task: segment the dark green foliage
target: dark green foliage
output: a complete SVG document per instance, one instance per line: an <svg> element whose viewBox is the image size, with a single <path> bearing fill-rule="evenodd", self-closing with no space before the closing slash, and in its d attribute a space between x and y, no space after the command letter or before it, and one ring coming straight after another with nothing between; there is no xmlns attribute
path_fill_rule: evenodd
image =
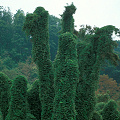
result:
<svg viewBox="0 0 120 120"><path fill-rule="evenodd" d="M32 48L32 46L28 40L30 38L26 37L24 30L23 32L22 30L25 20L25 16L24 11L19 9L18 11L17 9L17 13L14 15L13 20L13 25L12 23L13 27L13 36L11 40L12 41L11 46L12 47L10 53L11 58L16 62L23 61L24 61L28 58L26 57L31 54L30 48Z"/></svg>
<svg viewBox="0 0 120 120"><path fill-rule="evenodd" d="M103 120L120 120L120 114L118 110L117 109L117 103L113 100L112 100L108 101L108 102L104 107L101 113L101 114L103 118Z"/></svg>
<svg viewBox="0 0 120 120"><path fill-rule="evenodd" d="M2 8L4 9L0 10L0 41L0 57L1 55L3 59L5 59L4 63L8 69L12 69L12 68L16 67L16 63L18 63L20 61L25 61L27 57L27 56L31 55L31 50L32 46L28 40L28 36L27 38L25 34L22 30L22 27L25 20L25 16L23 11L22 10L18 10L16 14L13 16L9 8L7 9L9 10Z"/></svg>
<svg viewBox="0 0 120 120"><path fill-rule="evenodd" d="M106 64L108 65L104 66L104 68L100 73L101 75L106 74L107 76L107 73L109 77L114 79L114 81L115 79L117 83L120 83L120 64L117 65L119 66L114 66L110 64ZM115 42L118 44L117 48L114 49L114 53L118 54L119 58L120 56L120 40ZM108 63L108 62L107 61L107 63Z"/></svg>
<svg viewBox="0 0 120 120"><path fill-rule="evenodd" d="M55 94L54 103L53 114L52 119L57 120L62 120L62 119L66 120L70 119L71 120L77 119L76 118L75 101L76 87L78 80L78 76L79 72L78 69L77 50L76 46L77 42L76 38L73 34L74 28L74 20L72 15L73 15L76 9L74 5L73 4L69 6L64 7L66 8L65 11L62 16L62 35L60 35L59 40L58 50L54 63L54 67L55 79L54 84Z"/></svg>
<svg viewBox="0 0 120 120"><path fill-rule="evenodd" d="M49 44L48 39L49 41L48 22L48 12L42 7L37 7L33 14L27 14L25 23L24 24L24 28L23 28L27 34L32 36L32 46L33 44L32 53L34 62L37 64L39 72L40 88L40 99L42 107L41 118L43 120L50 120L51 118L53 106L54 93L53 84L54 75L53 72L52 63L50 59L50 51Z"/></svg>
<svg viewBox="0 0 120 120"><path fill-rule="evenodd" d="M3 120L3 116L1 110L0 113L0 120Z"/></svg>
<svg viewBox="0 0 120 120"><path fill-rule="evenodd" d="M27 85L27 81L23 76L19 76L15 78L12 85L10 91L11 89L11 95L10 93L11 97L11 100L9 106L8 114L5 120L24 120L22 119L26 120L26 107L27 109L26 104L26 102L27 98L26 100L27 96L26 98Z"/></svg>
<svg viewBox="0 0 120 120"><path fill-rule="evenodd" d="M76 9L76 8L73 4L73 2L71 5L67 6L65 6L65 10L61 16L62 16L62 33L69 32L73 33L74 31L74 23L73 14L75 13Z"/></svg>
<svg viewBox="0 0 120 120"><path fill-rule="evenodd" d="M105 26L101 28L99 28L95 31L95 35L93 37L92 43L94 47L95 52L96 50L97 55L99 55L101 59L101 62L107 59L111 64L116 66L117 64L118 66L118 61L120 61L120 60L117 54L115 54L113 50L114 50L115 47L117 47L117 45L116 41L113 41L112 38L112 33L115 32L115 34L119 34L119 29L118 29L111 25L107 25L109 26Z"/></svg>
<svg viewBox="0 0 120 120"><path fill-rule="evenodd" d="M80 41L78 45L78 52L77 50L78 56L78 61L80 74L79 75L79 82L77 86L76 97L76 106L77 116L77 120L81 119L82 120L88 120L90 119L96 103L95 96L95 91L97 88L98 79L100 63L99 65L99 59L98 57L96 58L93 48L94 47L90 44L88 44L85 42Z"/></svg>
<svg viewBox="0 0 120 120"><path fill-rule="evenodd" d="M0 56L1 54L3 49L5 49L9 51L11 47L10 45L11 43L12 34L13 30L12 27L12 14L9 8L6 9L2 8L4 9L0 9L0 14L1 12L0 19L0 47L1 45L0 50Z"/></svg>
<svg viewBox="0 0 120 120"><path fill-rule="evenodd" d="M119 60L118 56L114 53L113 52L114 47L116 47L116 43L113 41L112 40L112 34L114 30L116 34L119 32L118 29L111 25L100 28L96 28L94 34L92 34L86 37L85 41L80 41L77 46L78 50L78 61L80 74L79 75L79 81L76 94L76 108L78 115L77 114L77 119L85 120L89 120L96 103L95 100L95 90L97 89L99 74L100 68L103 63L105 60L106 59L114 65L117 65L118 60ZM88 38L88 43L86 42L84 42L87 41Z"/></svg>
<svg viewBox="0 0 120 120"><path fill-rule="evenodd" d="M6 115L7 116L9 105L10 96L8 95L11 93L9 93L11 82L11 81L8 77L8 76L1 72L0 73L0 111L1 111L3 116L3 120L5 120Z"/></svg>
<svg viewBox="0 0 120 120"><path fill-rule="evenodd" d="M50 55L49 50L50 49L48 45L48 37L49 39L48 32L48 12L44 10L45 9L41 7L37 7L33 14L27 14L25 24L24 22L24 27L23 29L27 34L32 36L33 50L32 49L33 60L37 63L38 61L42 62L43 61L42 57L47 58L45 57L49 58ZM40 12L37 11L41 10L40 11ZM43 54L41 54L39 53L43 53ZM45 53L47 52L48 54ZM44 50L43 48L44 46ZM44 56L43 55L44 53Z"/></svg>
<svg viewBox="0 0 120 120"><path fill-rule="evenodd" d="M102 117L99 112L95 111L94 110L92 118L89 120L103 120Z"/></svg>
<svg viewBox="0 0 120 120"><path fill-rule="evenodd" d="M29 106L31 113L38 119L36 120L41 120L41 103L39 97L39 81L37 80L33 83L32 88L30 88L27 92L27 100L29 104Z"/></svg>
<svg viewBox="0 0 120 120"><path fill-rule="evenodd" d="M100 111L104 108L105 104L104 102L100 102L95 105L95 109L96 111Z"/></svg>
<svg viewBox="0 0 120 120"><path fill-rule="evenodd" d="M54 107L54 111L52 119L56 120L60 119L61 120L63 119L66 120L70 119L68 120L76 119L75 102L76 87L78 80L78 72L77 55L76 44L76 40L72 34L68 32L62 34L59 39L59 51L57 55L58 57L59 55L58 59L57 56L54 64L55 70L55 77L54 86L55 90Z"/></svg>
<svg viewBox="0 0 120 120"><path fill-rule="evenodd" d="M15 49L12 49L11 54L13 54L12 58L16 58L17 62L21 58L21 54L26 52L22 48L22 44L24 39L24 35L23 35L20 30L25 18L24 28L23 28L27 35L31 36L33 61L37 64L39 72L39 86L37 82L35 82L32 88L28 92L28 98L29 106L34 117L28 111L26 112L26 97L26 91L27 87L24 77L19 76L19 77L15 79L11 88L11 99L8 116L7 116L6 120L25 119L35 119L35 116L38 120L41 117L42 120L51 120L51 117L56 120L60 119L61 120L75 119L79 120L89 120L93 114L93 119L100 119L98 112L93 112L94 108L100 111L102 110L104 104L100 104L95 106L96 102L95 95L95 91L97 88L100 68L106 59L112 64L116 66L119 59L117 55L113 51L114 47L116 47L116 43L112 39L112 35L113 31L117 34L119 30L111 25L100 28L96 28L92 30L88 25L87 29L90 33L86 35L84 29L81 34L81 41L77 44L76 36L73 35L73 31L77 36L78 32L74 30L74 20L72 15L74 14L76 10L75 6L72 4L69 6L65 6L66 10L64 12L62 16L62 34L59 39L59 46L57 55L54 64L54 74L53 72L52 63L50 59L49 35L48 20L48 12L42 7L37 7L33 14L27 14L26 19L22 11L18 10L16 15L14 17L14 32L13 39L8 33L9 42L6 42L6 37L1 38L5 43L5 47L3 47L2 52L10 46L6 45L12 40L12 45L16 47ZM3 28L3 31L8 29L5 23L13 23L8 20L4 17L0 16L0 28ZM104 101L107 101L108 97L109 96L105 96L101 99L96 101L101 102L105 97ZM55 97L54 99L53 79L54 79ZM18 47L20 52L19 54L15 53ZM104 112L105 107L101 113L105 116ZM38 111L39 107L41 101L41 109ZM16 44L17 42L21 43L17 46ZM38 86L40 87L38 95ZM17 118L16 114L17 115L21 118ZM16 80L19 79L20 83ZM53 98L54 100L54 107L53 104ZM18 36L20 32L21 36ZM31 102L37 100L37 102ZM116 112L116 116L119 111ZM77 70L79 66L79 71ZM24 80L24 85L23 82L23 78ZM40 99L39 101L38 96Z"/></svg>

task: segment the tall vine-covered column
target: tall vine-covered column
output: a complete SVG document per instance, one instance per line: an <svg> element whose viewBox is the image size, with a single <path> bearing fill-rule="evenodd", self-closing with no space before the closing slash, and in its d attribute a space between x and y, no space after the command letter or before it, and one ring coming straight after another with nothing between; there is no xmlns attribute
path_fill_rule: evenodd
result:
<svg viewBox="0 0 120 120"><path fill-rule="evenodd" d="M54 77L52 65L52 63L50 59L50 51L49 42L48 25L48 12L42 7L37 7L33 14L28 14L26 17L26 22L25 20L23 31L24 29L27 34L32 36L32 53L34 62L36 63L39 71L39 78L40 82L39 85L39 89L40 95L39 93L41 104L42 109L41 116L41 120L50 120L52 115L53 107L54 91L53 87Z"/></svg>
<svg viewBox="0 0 120 120"><path fill-rule="evenodd" d="M33 114L35 116L37 120L41 120L41 103L39 97L39 80L38 80L34 81L34 82L32 86L27 92L27 97L28 105L30 109L31 114Z"/></svg>
<svg viewBox="0 0 120 120"><path fill-rule="evenodd" d="M62 28L62 33L59 39L59 41L58 52L54 63L55 73L55 79L54 83L55 93L53 112L52 120L74 120L76 119L75 100L76 88L78 80L79 71L78 70L77 49L76 45L77 43L76 37L73 35L74 21L73 16L72 16L76 9L74 5L73 4L65 7L66 9L62 16Z"/></svg>
<svg viewBox="0 0 120 120"><path fill-rule="evenodd" d="M94 58L95 56L93 55L94 53L92 49L92 46L90 45L88 45L85 50L83 47L84 50L80 49L78 49L82 51L81 54L77 55L79 56L78 62L79 64L79 72L80 70L79 79L79 83L77 85L76 93L76 97L75 101L77 114L76 119L79 120L79 119L82 120L89 120L91 116L94 109L95 103L96 105L95 94L95 90L97 89L97 85L99 72L99 58L95 59ZM87 44L82 43L78 45L83 46L85 47Z"/></svg>
<svg viewBox="0 0 120 120"><path fill-rule="evenodd" d="M95 90L97 90L98 81L99 77L99 73L101 65L103 64L106 59L114 65L117 65L117 61L119 60L118 56L114 53L113 52L114 47L116 47L116 44L114 40L113 42L111 35L112 37L113 30L116 34L119 33L119 30L113 26L104 26L106 27L99 28L94 32L96 33L92 35L87 39L90 39L91 42L88 44L87 43L83 41L79 42L77 49L78 56L79 72L80 70L79 79L79 83L77 84L76 99L75 99L77 115L77 120L88 120L90 119L94 109L96 103L95 96Z"/></svg>
<svg viewBox="0 0 120 120"><path fill-rule="evenodd" d="M51 119L56 120L63 120L61 119L68 120L75 120L76 118L75 104L75 100L76 88L78 80L78 66L77 53L76 44L76 40L71 33L67 32L69 33L64 33L60 36L59 43L59 57L55 62L55 81L54 85L55 89L54 108L53 118Z"/></svg>

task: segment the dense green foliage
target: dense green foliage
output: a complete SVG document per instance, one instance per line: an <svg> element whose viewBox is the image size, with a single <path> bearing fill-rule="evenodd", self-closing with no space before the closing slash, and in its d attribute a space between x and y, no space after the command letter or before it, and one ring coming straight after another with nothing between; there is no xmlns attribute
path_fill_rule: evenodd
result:
<svg viewBox="0 0 120 120"><path fill-rule="evenodd" d="M10 93L9 89L10 91L11 81L8 77L8 76L1 72L0 73L0 111L1 111L3 116L3 120L5 120L5 117L7 116L9 105L10 97Z"/></svg>
<svg viewBox="0 0 120 120"><path fill-rule="evenodd" d="M119 120L120 118L120 114L118 110L117 109L117 103L113 100L112 100L108 101L108 102L105 106L101 112L103 119L104 120Z"/></svg>
<svg viewBox="0 0 120 120"><path fill-rule="evenodd" d="M31 56L32 45L30 41L31 40L30 35L28 38L22 30L22 27L25 19L25 15L23 10L19 9L20 10L17 10L16 14L13 15L10 10L11 9L5 9L4 7L0 7L0 37L2 42L0 44L2 44L0 48L0 57L1 55L0 64L0 70L3 70L5 67L7 71L12 69L18 66L18 62L26 62L24 61L28 58L27 57ZM57 17L50 15L49 16L49 36L50 34L49 40L50 48L51 60L53 61L57 53L58 45L58 31L60 31L61 27L61 21ZM113 65L109 65L108 62L107 63L108 65L104 65L104 66L100 72L101 76L103 74L108 74L109 76L110 77L117 81L117 83L120 83L119 81L120 77L119 74L120 66L114 67ZM78 33L76 34L80 40L87 40L87 44L88 42L88 36L93 35L97 27L93 27L86 25L87 26L81 25L80 30L77 32L78 31L73 31L76 32ZM120 57L120 42L118 41L116 41L118 45L118 47L114 49L114 52L118 54ZM7 29L7 33L6 31ZM7 44L9 45L6 45Z"/></svg>
<svg viewBox="0 0 120 120"><path fill-rule="evenodd" d="M55 69L55 78L54 85L55 91L54 106L54 110L53 117L52 119L56 120L59 118L60 120L65 119L63 120L72 119L70 120L75 119L76 114L75 107L75 101L76 87L78 80L78 73L77 57L76 44L76 40L75 40L73 35L72 34L68 32L69 33L64 33L60 36L59 41L59 50L57 56L59 56L55 61L55 65L54 63Z"/></svg>
<svg viewBox="0 0 120 120"><path fill-rule="evenodd" d="M74 31L74 23L73 14L75 13L76 9L76 8L73 4L73 3L69 6L65 6L65 10L66 9L61 16L62 16L62 33L68 32L73 33Z"/></svg>
<svg viewBox="0 0 120 120"><path fill-rule="evenodd" d="M114 66L110 64L107 62L106 61L107 65L104 65L103 71L102 69L100 73L102 75L103 74L107 74L105 75L109 74L107 75L117 81L117 83L119 83L120 85L120 64L117 65L119 66ZM119 58L120 56L120 41L116 41L117 45L118 44L117 48L114 49L114 53L118 54Z"/></svg>
<svg viewBox="0 0 120 120"><path fill-rule="evenodd" d="M77 46L76 48L77 40L74 38L76 38L73 34L74 27L74 23L73 16L75 7L73 4L69 6L64 7L66 8L62 16L63 21L62 22L62 33L59 38L59 44L56 58L54 62L54 67L55 69L54 74L55 72L54 87L55 93L53 114L52 119L56 120L61 119L59 120L65 119L63 120L68 120L68 119L72 120L76 119L75 103L76 85L77 87L78 77L78 73L79 73L78 69L77 50Z"/></svg>
<svg viewBox="0 0 120 120"><path fill-rule="evenodd" d="M4 67L6 69L3 63L10 69L16 66L18 62L19 67L24 74L29 76L31 68L27 63L25 64L21 63L20 61L24 61L29 54L31 54L30 47L26 48L28 44L31 45L29 39L32 43L32 58L37 67L39 76L39 80L35 81L31 87L29 84L29 89L27 92L27 81L23 76L19 76L14 79L13 83L2 73L0 73L1 76L0 81L0 86L2 86L0 89L0 110L2 113L3 120L20 120L24 119L35 120L69 120L67 119L74 120L103 120L107 120L120 119L120 114L117 109L117 104L112 100L108 101L109 99L109 94L102 95L98 95L96 100L95 93L98 87L99 77L100 71L102 67L106 62L112 65L117 66L120 60L114 49L117 45L115 41L113 41L112 37L113 31L116 34L120 34L120 30L111 25L105 26L101 28L94 27L93 29L89 26L84 27L78 31L74 30L74 22L73 15L77 9L73 4L65 6L65 10L61 16L62 18L62 27L61 34L59 37L59 45L56 39L58 38L58 33L56 32L60 30L60 20L53 16L49 16L48 12L42 7L37 7L33 13L29 13L25 16L23 10L18 10L12 19L10 10L7 11L0 8L0 35L2 39L4 44L0 50L0 54L3 59L0 59L1 71ZM57 50L58 45L58 49L56 57L52 64L51 58L53 61L56 52L50 55L50 48L49 43L52 49L51 52ZM17 69L15 69L11 72L11 76L15 75L13 72ZM22 25L25 32L25 34L22 30ZM5 36L4 32L9 34ZM9 45L5 42L8 40ZM49 37L49 33L52 35ZM119 72L113 72L118 74ZM4 99L7 102L3 102ZM26 32L27 38L25 35Z"/></svg>
<svg viewBox="0 0 120 120"><path fill-rule="evenodd" d="M3 116L1 110L0 113L0 120L3 120Z"/></svg>
<svg viewBox="0 0 120 120"><path fill-rule="evenodd" d="M93 114L92 118L89 120L103 120L102 117L99 112L94 111Z"/></svg>
<svg viewBox="0 0 120 120"><path fill-rule="evenodd" d="M30 112L38 119L36 120L41 120L41 103L39 97L39 80L36 80L33 84L31 88L27 91L27 100L29 104Z"/></svg>
<svg viewBox="0 0 120 120"><path fill-rule="evenodd" d="M97 88L98 79L99 71L99 66L100 68L99 62L99 58L96 58L94 53L93 46L88 44L88 45L83 42L82 44L82 42L78 44L78 61L80 74L79 75L79 82L77 86L76 97L76 110L78 114L77 115L77 120L79 119L84 120L89 120L91 116L94 109L95 103L96 105L95 96L95 91Z"/></svg>
<svg viewBox="0 0 120 120"><path fill-rule="evenodd" d="M106 59L105 58L105 62L106 63L102 64L100 71L100 73L101 75L106 74L106 75L109 74L107 75L117 81L117 83L120 83L120 76L119 75L120 71L119 73L120 68L120 64L117 65L119 66L115 66L109 63L110 62ZM92 27L94 28L90 27L92 26L86 25L87 26L81 25L77 36L78 36L78 38L82 41L86 41L88 44L90 41L90 39L87 39L92 35L93 35L98 27ZM120 56L120 41L118 40L113 41L117 43L115 46L114 51L113 49L114 53L118 54L119 58ZM118 43L118 47L117 45Z"/></svg>
<svg viewBox="0 0 120 120"><path fill-rule="evenodd" d="M24 28L23 28L27 34L32 36L32 51L33 59L37 66L39 71L40 90L40 98L42 110L41 115L41 119L44 120L50 120L52 115L53 103L54 95L53 82L54 76L52 67L52 63L50 59L50 55L49 40L48 23L48 12L42 7L37 7L33 14L27 14L25 23L24 24Z"/></svg>
<svg viewBox="0 0 120 120"><path fill-rule="evenodd" d="M95 98L95 90L97 90L98 81L100 69L101 66L104 62L106 58L111 64L116 65L117 65L117 61L120 59L118 57L113 51L116 46L116 42L112 40L112 34L114 30L116 34L119 33L119 29L118 29L111 25L108 26L105 26L101 28L96 28L94 34L89 35L84 38L83 39L83 40L78 43L78 60L80 75L79 75L80 77L78 85L76 95L76 109L78 113L78 118L76 119L86 119L86 120L90 119L92 112L94 109L96 103ZM87 42L88 39L88 44ZM84 94L85 93L87 94Z"/></svg>
<svg viewBox="0 0 120 120"><path fill-rule="evenodd" d="M10 101L9 108L7 116L5 120L23 120L23 119L25 120L26 118L26 114L27 110L26 107L27 109L26 105L27 95L26 97L27 87L27 81L23 76L19 76L15 78L11 87L10 92L11 97Z"/></svg>

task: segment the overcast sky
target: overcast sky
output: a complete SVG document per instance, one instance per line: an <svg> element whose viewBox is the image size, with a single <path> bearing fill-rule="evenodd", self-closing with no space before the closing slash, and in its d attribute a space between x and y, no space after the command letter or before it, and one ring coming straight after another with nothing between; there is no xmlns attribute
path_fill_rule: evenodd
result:
<svg viewBox="0 0 120 120"><path fill-rule="evenodd" d="M41 6L45 8L50 13L48 14L53 15L60 18L59 14L62 14L65 9L64 10L64 6L66 6L66 3L70 4L73 2L77 9L75 14L74 17L75 21L75 25L77 25L77 29L79 29L79 26L83 24L88 25L94 26L94 25L98 27L102 27L106 25L113 25L119 28L120 28L120 0L0 0L0 6L7 7L7 6L10 7L11 11L11 12L15 14L17 10L21 8L25 13L30 12L28 13L33 13L36 7Z"/></svg>

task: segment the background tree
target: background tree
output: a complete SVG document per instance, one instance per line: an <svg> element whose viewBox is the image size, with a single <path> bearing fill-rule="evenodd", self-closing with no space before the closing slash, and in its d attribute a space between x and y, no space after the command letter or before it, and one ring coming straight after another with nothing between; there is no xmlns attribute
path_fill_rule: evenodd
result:
<svg viewBox="0 0 120 120"><path fill-rule="evenodd" d="M5 49L9 51L11 47L10 45L11 45L12 31L13 31L12 26L12 14L10 10L10 8L6 9L2 7L1 6L0 13L0 47L1 45L0 50L0 56Z"/></svg>
<svg viewBox="0 0 120 120"><path fill-rule="evenodd" d="M120 84L120 75L119 77L120 71L120 65L119 63L117 67L116 65L116 67L110 64L106 61L107 65L105 65L103 70L101 70L100 74L103 75L104 74L109 76L109 77L114 79L114 81L115 79L117 83ZM114 53L118 54L119 58L120 56L120 41L117 41L116 39L117 46L118 44L117 48L114 49Z"/></svg>
<svg viewBox="0 0 120 120"><path fill-rule="evenodd" d="M107 75L103 74L105 75L100 75L99 82L99 87L96 92L96 96L98 94L103 94L107 92L108 89L110 92L109 94L111 99L114 99L115 101L119 99L120 97L120 87L118 83L116 82L117 81L112 79L114 78L109 78L108 75Z"/></svg>
<svg viewBox="0 0 120 120"><path fill-rule="evenodd" d="M31 84L37 79L38 79L38 71L37 67L35 63L32 63L31 56L29 56L27 60L25 61L27 62L19 62L17 65L17 67L9 69L8 66L4 65L4 59L0 59L1 61L1 68L2 66L1 72L5 73L9 78L13 80L13 79L19 75L23 75L26 76L27 80L28 78L28 84L32 85ZM12 62L11 60L10 62Z"/></svg>
<svg viewBox="0 0 120 120"><path fill-rule="evenodd" d="M25 32L22 31L23 26L25 21L25 15L23 10L19 9L18 9L16 14L14 14L13 21L13 36L11 40L12 42L12 48L10 53L12 58L15 62L24 61L28 58L26 57L31 54L31 50L29 50L33 47L32 46L29 40L31 38L27 37L26 38Z"/></svg>
<svg viewBox="0 0 120 120"><path fill-rule="evenodd" d="M58 33L61 29L61 20L56 17L52 15L49 15L49 42L50 46L51 60L53 61L54 60L57 53L58 45L58 39L59 33Z"/></svg>

